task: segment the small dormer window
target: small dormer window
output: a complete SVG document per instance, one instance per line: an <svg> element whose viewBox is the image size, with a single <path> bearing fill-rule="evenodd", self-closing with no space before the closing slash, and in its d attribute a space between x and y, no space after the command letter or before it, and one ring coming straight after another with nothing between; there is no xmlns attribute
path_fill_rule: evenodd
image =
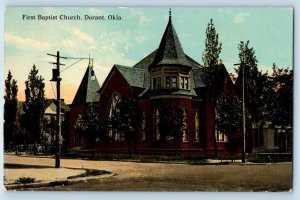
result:
<svg viewBox="0 0 300 200"><path fill-rule="evenodd" d="M171 79L171 88L177 88L177 77L176 76L172 76Z"/></svg>
<svg viewBox="0 0 300 200"><path fill-rule="evenodd" d="M160 89L161 87L161 77L155 77L152 79L153 83L153 89Z"/></svg>
<svg viewBox="0 0 300 200"><path fill-rule="evenodd" d="M177 76L166 76L165 79L165 88L178 88L177 81Z"/></svg>
<svg viewBox="0 0 300 200"><path fill-rule="evenodd" d="M187 89L188 91L189 87L189 78L185 76L181 76L180 79L180 89Z"/></svg>
<svg viewBox="0 0 300 200"><path fill-rule="evenodd" d="M168 76L166 77L165 78L165 86L166 88L170 88L170 77Z"/></svg>

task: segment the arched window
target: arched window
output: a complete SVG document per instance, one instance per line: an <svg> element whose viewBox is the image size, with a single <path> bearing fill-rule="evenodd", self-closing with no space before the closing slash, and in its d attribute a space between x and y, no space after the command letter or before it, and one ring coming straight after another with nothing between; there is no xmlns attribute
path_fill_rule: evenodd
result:
<svg viewBox="0 0 300 200"><path fill-rule="evenodd" d="M217 142L228 142L228 135L220 131L218 127L218 123L215 123L215 137ZM215 112L215 120L218 121L216 120L220 117L218 112L216 107Z"/></svg>
<svg viewBox="0 0 300 200"><path fill-rule="evenodd" d="M182 125L181 129L182 135L182 141L184 142L188 142L188 109L186 108L185 107L182 111Z"/></svg>
<svg viewBox="0 0 300 200"><path fill-rule="evenodd" d="M74 137L74 144L75 144L74 146L78 148L79 149L80 149L82 145L81 143L81 139L82 139L80 131L78 130L79 128L77 127L82 126L83 121L82 117L83 116L79 114L76 119L75 121L74 132L75 130Z"/></svg>
<svg viewBox="0 0 300 200"><path fill-rule="evenodd" d="M114 93L112 96L111 101L110 99L109 110L109 118L113 117L112 116L114 111L115 111L117 103L120 101L121 97L118 93Z"/></svg>
<svg viewBox="0 0 300 200"><path fill-rule="evenodd" d="M157 108L154 110L153 119L154 117L153 122L154 139L156 140L160 140L160 132L159 128L160 118L160 113L158 108Z"/></svg>
<svg viewBox="0 0 300 200"><path fill-rule="evenodd" d="M146 126L146 116L144 111L143 113L143 117L141 123L141 140L144 141L146 140L146 134L145 130Z"/></svg>
<svg viewBox="0 0 300 200"><path fill-rule="evenodd" d="M198 142L199 142L199 114L197 111L195 114L195 141Z"/></svg>
<svg viewBox="0 0 300 200"><path fill-rule="evenodd" d="M114 93L112 96L111 100L110 100L108 116L110 120L113 117L114 113L114 112L118 111L117 105L121 99L121 97L118 93ZM124 141L124 136L122 132L118 132L110 125L108 133L108 136L113 138L116 141Z"/></svg>

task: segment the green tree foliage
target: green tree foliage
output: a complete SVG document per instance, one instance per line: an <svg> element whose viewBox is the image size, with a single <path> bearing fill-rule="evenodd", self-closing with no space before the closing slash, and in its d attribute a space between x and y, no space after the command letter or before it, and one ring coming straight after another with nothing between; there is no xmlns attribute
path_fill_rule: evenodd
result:
<svg viewBox="0 0 300 200"><path fill-rule="evenodd" d="M254 49L249 45L250 41L244 42L242 40L238 46L240 63L239 67L235 69L238 74L238 77L236 82L237 92L242 99L242 95L243 87L242 89L243 82L242 84L243 75L245 82L244 89L245 95L246 117L246 131L249 135L252 131L252 126L261 127L265 124L265 109L266 109L264 100L267 94L265 90L268 88L267 84L268 77L266 73L264 74L258 70L257 65L257 60ZM244 67L244 75L242 69Z"/></svg>
<svg viewBox="0 0 300 200"><path fill-rule="evenodd" d="M215 29L213 22L212 18L209 22L206 31L205 49L202 56L202 60L204 64L204 67L207 67L216 66L222 63L222 62L219 57L220 54L222 49L222 43L219 43L219 36Z"/></svg>
<svg viewBox="0 0 300 200"><path fill-rule="evenodd" d="M140 108L139 107L137 100L130 98L123 97L120 100L117 104L114 110L113 110L111 119L109 120L109 124L112 128L114 132L120 133L124 133L123 134L128 143L129 156L131 156L131 145L133 141L135 141L137 135L141 128L141 124L143 119L143 114Z"/></svg>
<svg viewBox="0 0 300 200"><path fill-rule="evenodd" d="M273 66L273 72L269 80L272 91L270 98L268 103L270 112L269 113L269 118L273 125L274 126L291 126L293 122L293 70L288 69L278 68L274 63Z"/></svg>
<svg viewBox="0 0 300 200"><path fill-rule="evenodd" d="M75 123L75 128L82 136L86 136L88 140L88 143L92 145L90 147L92 150L93 155L96 142L96 140L100 138L103 133L105 133L105 127L97 109L95 105L93 104L89 104L85 113L84 114L79 116Z"/></svg>
<svg viewBox="0 0 300 200"><path fill-rule="evenodd" d="M181 137L180 132L182 131L180 131L182 124L182 110L180 109L168 107L167 107L160 109L160 120L159 127L162 140L172 140L174 141Z"/></svg>
<svg viewBox="0 0 300 200"><path fill-rule="evenodd" d="M26 134L29 136L28 140L33 146L33 150L34 154L37 154L37 145L41 143L43 139L44 132L46 131L47 121L44 116L45 108L45 92L44 90L45 86L44 79L38 75L38 71L34 65L28 76L28 80L25 82L26 86L25 93L26 97L26 101L24 105L24 119L23 124L26 130Z"/></svg>
<svg viewBox="0 0 300 200"><path fill-rule="evenodd" d="M202 57L205 73L203 79L207 88L208 93L212 107L215 108L216 106L217 99L220 94L220 90L223 83L221 79L222 77L218 75L218 73L223 66L222 61L219 57L222 49L222 43L219 43L219 36L217 32L216 34L216 30L213 23L213 20L211 19L207 26L206 33L205 48ZM217 157L217 142L215 136L214 138L215 153ZM216 111L213 108L212 112Z"/></svg>
<svg viewBox="0 0 300 200"><path fill-rule="evenodd" d="M13 145L18 143L20 129L18 115L18 103L17 96L18 90L17 81L13 79L12 80L12 75L10 71L9 70L7 78L5 81L5 91L4 100L5 98L4 111L4 149L7 150Z"/></svg>
<svg viewBox="0 0 300 200"><path fill-rule="evenodd" d="M222 49L222 45L223 44L218 41L219 36L216 32L213 22L212 18L206 30L206 34L205 47L204 52L202 58L204 65L205 69L204 70L205 72L204 81L208 89L212 103L215 106L218 96L220 92L220 84L222 84L220 78L222 77L218 76L218 73L222 67L225 67L221 64L222 62L219 57L220 53Z"/></svg>
<svg viewBox="0 0 300 200"><path fill-rule="evenodd" d="M241 144L242 139L240 134L242 129L242 104L238 97L234 95L222 95L218 98L217 105L217 111L218 111L216 119L218 130L228 135L228 148L233 156L235 153L239 148Z"/></svg>
<svg viewBox="0 0 300 200"><path fill-rule="evenodd" d="M293 85L293 70L278 68L274 63L273 68L273 72L271 76L266 73L258 72L257 63L254 49L249 47L249 40L245 43L241 41L238 47L241 65L236 70L239 75L236 82L237 90L240 96L242 95L242 67L244 67L245 87L244 89L245 93L246 117L246 125L248 134L252 132L252 127L258 127L261 133L264 125L271 123L276 132L276 126L284 127L292 125Z"/></svg>

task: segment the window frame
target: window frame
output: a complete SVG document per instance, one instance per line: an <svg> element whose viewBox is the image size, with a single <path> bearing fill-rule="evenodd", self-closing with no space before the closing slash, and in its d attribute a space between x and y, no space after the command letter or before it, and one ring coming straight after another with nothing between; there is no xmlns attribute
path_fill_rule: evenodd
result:
<svg viewBox="0 0 300 200"><path fill-rule="evenodd" d="M200 142L200 125L199 116L199 112L196 112L195 115L195 119L194 117L195 123L195 142Z"/></svg>
<svg viewBox="0 0 300 200"><path fill-rule="evenodd" d="M153 137L154 141L159 141L161 139L160 134L159 126L160 120L160 113L159 108L155 108L153 114Z"/></svg>
<svg viewBox="0 0 300 200"><path fill-rule="evenodd" d="M188 129L189 123L189 113L188 108L183 108L182 111L182 131L181 129L182 135L182 142L184 143L188 143L189 141L189 127ZM183 124L187 125L186 126L186 127L187 128L183 129ZM185 133L183 133L183 131L184 129L185 131ZM184 117L184 113L186 114Z"/></svg>

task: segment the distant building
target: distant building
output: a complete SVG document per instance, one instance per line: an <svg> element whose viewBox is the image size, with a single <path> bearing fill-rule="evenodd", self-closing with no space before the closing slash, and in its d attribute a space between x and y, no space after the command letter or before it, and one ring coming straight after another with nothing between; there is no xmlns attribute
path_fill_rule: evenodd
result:
<svg viewBox="0 0 300 200"><path fill-rule="evenodd" d="M134 137L133 153L156 155L213 155L217 150L219 155L228 153L227 144L228 140L226 135L218 131L215 122L214 108L210 101L208 89L203 79L206 74L205 68L185 54L173 25L171 15L158 48L133 66L114 65L100 89L97 79L93 73L93 67L89 65L77 92L71 107L71 116L70 120L71 126L70 143L69 147L70 151L76 150L87 151L91 150L88 145L85 136L77 135L74 127L76 119L86 110L87 104L92 103L96 103L99 107L100 113L106 124L112 116L112 111L121 97L128 97L138 99L139 105L143 112L143 120L140 133ZM126 153L128 150L128 144L122 132L117 132L112 128L108 128L106 135L106 139L98 139L95 151L106 153ZM180 138L175 138L166 132L162 133L159 127L163 110L167 108L181 110L183 123L181 130ZM218 73L220 90L220 93L233 93L233 84L229 75L224 65L220 65Z"/></svg>
<svg viewBox="0 0 300 200"><path fill-rule="evenodd" d="M50 122L51 118L56 119L57 107L57 100L53 99L46 99L45 102L45 116ZM61 100L61 121L64 121L65 119L65 113L70 112L70 110L69 106L65 104L63 100Z"/></svg>
<svg viewBox="0 0 300 200"><path fill-rule="evenodd" d="M277 152L291 152L292 148L292 128L290 127L286 127L282 128L280 127L276 127L276 131L274 128L269 127L269 125L266 125L261 128L254 128L252 134L252 145L251 145L253 154L254 153L258 153Z"/></svg>

